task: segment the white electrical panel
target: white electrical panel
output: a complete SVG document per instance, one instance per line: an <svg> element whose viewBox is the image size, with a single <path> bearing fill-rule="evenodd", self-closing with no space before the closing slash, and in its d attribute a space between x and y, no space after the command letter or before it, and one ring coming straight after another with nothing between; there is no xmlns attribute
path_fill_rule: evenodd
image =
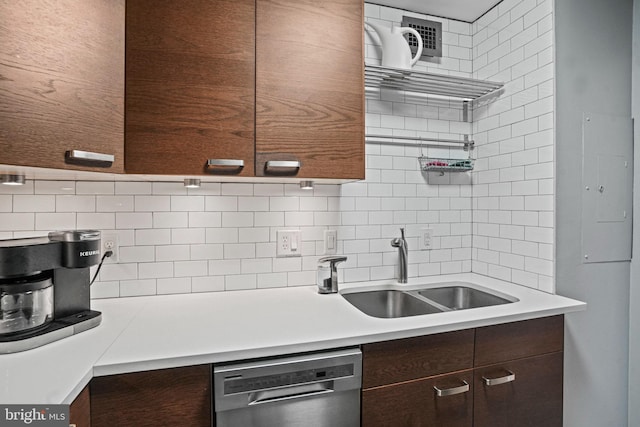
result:
<svg viewBox="0 0 640 427"><path fill-rule="evenodd" d="M582 247L584 263L599 262L626 261L631 259L632 233L633 169L633 123L630 117L590 113L584 113L583 118L582 201Z"/></svg>

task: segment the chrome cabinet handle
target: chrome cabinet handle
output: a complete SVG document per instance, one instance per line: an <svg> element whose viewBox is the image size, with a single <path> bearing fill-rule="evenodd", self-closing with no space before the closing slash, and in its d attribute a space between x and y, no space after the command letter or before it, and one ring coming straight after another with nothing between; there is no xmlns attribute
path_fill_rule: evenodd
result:
<svg viewBox="0 0 640 427"><path fill-rule="evenodd" d="M436 386L433 387L438 397L442 397L454 395L464 393L470 391L470 386L466 381L462 380L463 385L456 387L445 389L441 389Z"/></svg>
<svg viewBox="0 0 640 427"><path fill-rule="evenodd" d="M275 160L271 160L266 162L265 167L266 170L275 168L298 169L302 168L301 167L301 162L299 161L287 161Z"/></svg>
<svg viewBox="0 0 640 427"><path fill-rule="evenodd" d="M502 384L515 381L515 373L512 372L508 370L505 371L509 374L507 375L502 377L494 378L488 378L484 376L482 377L484 381L486 386L493 386Z"/></svg>
<svg viewBox="0 0 640 427"><path fill-rule="evenodd" d="M112 164L115 160L115 155L77 150L70 150L65 153L66 158L73 161L95 162L102 163L107 163Z"/></svg>
<svg viewBox="0 0 640 427"><path fill-rule="evenodd" d="M244 160L238 159L207 159L207 167L227 167L244 168Z"/></svg>

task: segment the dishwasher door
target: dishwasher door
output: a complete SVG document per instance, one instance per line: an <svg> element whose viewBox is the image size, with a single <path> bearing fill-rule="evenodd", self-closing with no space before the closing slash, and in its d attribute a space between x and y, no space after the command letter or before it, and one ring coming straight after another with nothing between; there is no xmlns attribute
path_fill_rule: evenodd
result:
<svg viewBox="0 0 640 427"><path fill-rule="evenodd" d="M362 369L362 357L360 349L350 349L257 361L214 366L214 403L217 427L358 427L360 423L360 396Z"/></svg>

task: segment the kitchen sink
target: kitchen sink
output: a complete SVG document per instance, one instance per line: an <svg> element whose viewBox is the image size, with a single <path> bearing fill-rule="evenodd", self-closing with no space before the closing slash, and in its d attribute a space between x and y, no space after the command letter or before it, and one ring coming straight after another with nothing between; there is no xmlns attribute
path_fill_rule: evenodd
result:
<svg viewBox="0 0 640 427"><path fill-rule="evenodd" d="M504 298L476 289L463 286L449 286L426 289L418 291L419 295L448 308L452 310L458 310L476 308L504 304L514 302Z"/></svg>
<svg viewBox="0 0 640 427"><path fill-rule="evenodd" d="M361 291L342 293L343 297L357 309L370 316L380 318L396 318L486 307L515 302L519 299L508 296L478 289L476 287L464 286L466 282L450 282L443 286L402 290L390 289Z"/></svg>
<svg viewBox="0 0 640 427"><path fill-rule="evenodd" d="M385 318L395 318L437 313L442 312L442 310L403 291L391 290L379 290L375 291L369 291L350 293L342 295L347 301L364 313L372 317Z"/></svg>

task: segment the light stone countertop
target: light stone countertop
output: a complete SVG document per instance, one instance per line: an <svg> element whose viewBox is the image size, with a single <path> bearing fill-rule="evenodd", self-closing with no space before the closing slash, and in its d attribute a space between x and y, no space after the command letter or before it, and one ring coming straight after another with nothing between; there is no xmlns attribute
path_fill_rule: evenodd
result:
<svg viewBox="0 0 640 427"><path fill-rule="evenodd" d="M517 298L519 302L489 307L393 319L381 319L368 316L356 309L339 294L319 295L314 286L226 292L93 300L91 308L103 312L102 324L96 328L33 350L9 355L0 355L0 403L39 404L71 403L92 377L148 370L280 355L357 345L372 342L430 334L586 310L586 303L470 273L410 279L410 283L401 285L387 281L341 284L341 292L372 288L410 289L431 286L436 283L455 281L467 282Z"/></svg>

